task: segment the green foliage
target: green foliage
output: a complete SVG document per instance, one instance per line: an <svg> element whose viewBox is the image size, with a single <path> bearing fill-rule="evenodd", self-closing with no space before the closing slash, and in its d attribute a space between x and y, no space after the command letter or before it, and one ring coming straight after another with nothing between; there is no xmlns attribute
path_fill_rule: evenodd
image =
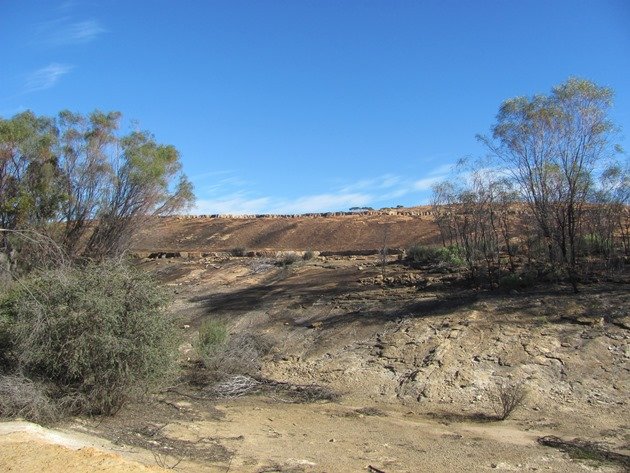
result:
<svg viewBox="0 0 630 473"><path fill-rule="evenodd" d="M108 262L101 264L90 264L84 267L56 269L38 273L22 281L5 298L0 316L4 321L4 333L11 335L10 358L16 371L24 374L30 378L50 383L55 386L59 402L72 411L87 413L113 413L128 399L138 396L157 384L171 372L176 352L175 328L163 309L165 302L156 285L148 276L120 263Z"/></svg>
<svg viewBox="0 0 630 473"><path fill-rule="evenodd" d="M67 196L63 190L58 160L53 148L56 138L56 131L53 120L45 117L37 117L31 112L22 112L10 120L0 119L0 197L0 228L14 228L21 225L38 226L54 216Z"/></svg>
<svg viewBox="0 0 630 473"><path fill-rule="evenodd" d="M585 79L571 78L545 94L507 99L500 107L491 136L478 136L491 154L472 163L467 159L460 160L449 179L434 186L432 199L436 221L444 245L458 245L471 278L497 282L497 276L507 270L513 272L524 263L534 267L541 276L553 273L569 280L575 290L587 266L592 267L596 257L603 267L610 268L630 251L630 228L627 224L627 205L630 198L630 168L614 159L621 151L614 143L618 131L608 116L612 106L613 91ZM523 283L521 276L508 276L499 283L506 287L516 287Z"/></svg>
<svg viewBox="0 0 630 473"><path fill-rule="evenodd" d="M229 336L227 328L225 324L219 321L212 319L205 319L200 327L197 342L195 347L199 356L204 363L208 363L220 351L224 348L228 340Z"/></svg>
<svg viewBox="0 0 630 473"><path fill-rule="evenodd" d="M450 266L459 267L464 265L464 261L461 254L461 250L457 246L439 247L431 247L415 244L407 250L407 258L416 263L423 264L445 264Z"/></svg>
<svg viewBox="0 0 630 473"><path fill-rule="evenodd" d="M613 243L612 238L607 238L607 235L606 235L592 233L581 236L580 247L582 251L587 254L598 255L602 255L610 253L613 247Z"/></svg>
<svg viewBox="0 0 630 473"><path fill-rule="evenodd" d="M496 123L492 130L492 138L479 137L498 160L496 164L505 166L522 198L528 205L539 233L549 246L548 256L550 264L565 266L576 291L580 237L585 218L584 205L594 192L595 176L602 162L614 156L616 128L607 115L612 107L613 91L584 79L570 78L565 82L555 87L549 95L536 95L532 97L517 97L505 101L500 108Z"/></svg>
<svg viewBox="0 0 630 473"><path fill-rule="evenodd" d="M13 341L11 333L11 322L9 310L10 310L10 298L0 292L0 373L10 367L10 356L13 346Z"/></svg>
<svg viewBox="0 0 630 473"><path fill-rule="evenodd" d="M135 131L125 136L118 132L121 116L119 112L102 113L98 110L86 116L62 110L57 117L39 117L29 111L19 114L8 120L0 119L0 228L14 230L35 229L48 231L71 257L87 256L98 259L118 255L124 252L133 233L147 216L169 214L189 207L194 199L191 184L182 172L179 153L173 146L159 144L151 134L145 131ZM0 249L8 253L13 247L5 234L0 234Z"/></svg>

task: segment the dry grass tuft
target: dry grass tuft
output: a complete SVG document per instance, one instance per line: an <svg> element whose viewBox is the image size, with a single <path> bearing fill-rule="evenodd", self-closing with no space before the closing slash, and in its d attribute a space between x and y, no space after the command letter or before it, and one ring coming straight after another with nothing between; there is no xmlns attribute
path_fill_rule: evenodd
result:
<svg viewBox="0 0 630 473"><path fill-rule="evenodd" d="M45 386L20 375L5 375L0 377L0 416L11 418L23 418L33 422L45 424L57 420L60 416L60 409L50 400Z"/></svg>

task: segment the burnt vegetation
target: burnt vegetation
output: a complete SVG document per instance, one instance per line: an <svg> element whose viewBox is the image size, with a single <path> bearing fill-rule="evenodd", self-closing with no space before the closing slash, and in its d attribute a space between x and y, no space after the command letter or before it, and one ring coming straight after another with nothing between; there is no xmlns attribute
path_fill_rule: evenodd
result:
<svg viewBox="0 0 630 473"><path fill-rule="evenodd" d="M510 288L536 281L568 281L576 292L580 283L587 282L602 274L611 275L622 270L630 254L630 170L627 157L615 143L616 129L608 117L613 95L611 90L582 79L570 79L552 90L549 96L519 97L505 101L500 108L491 136L478 137L490 152L488 157L477 161L461 160L450 179L434 186L433 206L444 247L462 258L471 278Z"/></svg>

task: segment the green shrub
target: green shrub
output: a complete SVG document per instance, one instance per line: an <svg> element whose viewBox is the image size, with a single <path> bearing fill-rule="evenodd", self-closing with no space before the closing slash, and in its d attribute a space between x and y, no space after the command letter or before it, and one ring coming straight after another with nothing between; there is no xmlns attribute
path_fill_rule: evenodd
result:
<svg viewBox="0 0 630 473"><path fill-rule="evenodd" d="M211 319L207 319L202 322L199 332L197 342L195 347L198 354L203 363L207 364L215 357L217 353L223 349L228 339L228 334L227 327L221 322Z"/></svg>
<svg viewBox="0 0 630 473"><path fill-rule="evenodd" d="M305 260L305 261L313 259L315 257L315 253L311 250L307 250L303 255L303 260Z"/></svg>
<svg viewBox="0 0 630 473"><path fill-rule="evenodd" d="M55 388L59 402L77 413L106 414L114 412L127 400L143 393L155 385L171 372L177 351L174 327L162 309L165 303L156 284L145 274L119 263L107 262L78 268L65 268L37 273L22 281L3 301L1 317L5 317L5 330L11 337L10 356L16 371L31 379L49 383Z"/></svg>
<svg viewBox="0 0 630 473"><path fill-rule="evenodd" d="M457 246L441 247L431 247L415 244L407 250L407 258L416 263L423 264L446 264L450 266L463 266L465 263L460 250Z"/></svg>
<svg viewBox="0 0 630 473"><path fill-rule="evenodd" d="M13 341L10 328L11 330L10 316L8 312L9 308L9 300L7 296L3 297L0 297L0 373L10 368L11 361L10 356L13 346Z"/></svg>
<svg viewBox="0 0 630 473"><path fill-rule="evenodd" d="M601 235L591 233L583 235L578 241L578 247L583 253L595 255L602 255L609 254L613 250L614 246L612 240Z"/></svg>

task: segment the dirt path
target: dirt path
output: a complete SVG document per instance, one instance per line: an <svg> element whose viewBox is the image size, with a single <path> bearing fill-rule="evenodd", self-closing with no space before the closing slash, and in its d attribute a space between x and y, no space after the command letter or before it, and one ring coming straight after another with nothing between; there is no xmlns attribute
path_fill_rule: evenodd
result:
<svg viewBox="0 0 630 473"><path fill-rule="evenodd" d="M532 471L541 470L564 472L588 471L564 457L561 453L540 447L535 440L543 432L518 430L513 424L502 425L438 424L406 410L363 409L358 406L336 405L279 405L249 399L219 407L226 413L223 422L200 422L171 424L163 430L164 435L197 440L205 436L236 439L230 441L230 449L234 452L229 471L303 471L308 472L369 471L369 466L388 472L442 472L465 471Z"/></svg>

